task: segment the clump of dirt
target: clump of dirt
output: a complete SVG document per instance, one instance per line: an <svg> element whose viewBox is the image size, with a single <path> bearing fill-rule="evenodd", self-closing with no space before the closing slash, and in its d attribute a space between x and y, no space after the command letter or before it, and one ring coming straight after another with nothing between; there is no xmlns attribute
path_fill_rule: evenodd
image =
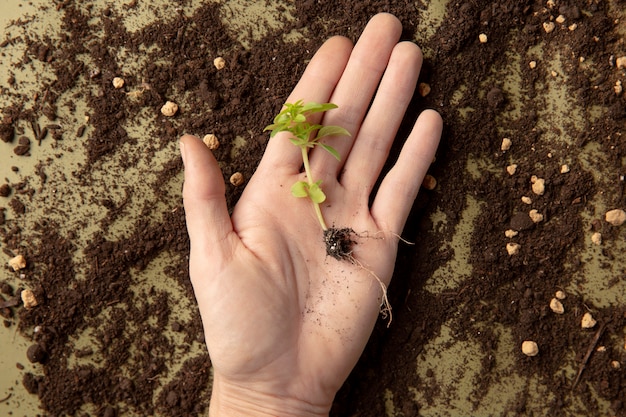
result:
<svg viewBox="0 0 626 417"><path fill-rule="evenodd" d="M89 158L75 176L85 188L100 184L92 174L125 145L139 145L126 127L145 108L158 116L148 136L157 140L140 147L149 157L186 133L219 136L219 147L213 151L223 168L225 184L237 172L238 186L227 186L228 206L232 208L258 163L268 137L261 130L278 111L318 46L331 35L341 34L355 41L372 14L384 11L396 14L404 25L403 39L416 40L427 52L419 82L430 89L414 98L392 151L392 162L419 112L428 106L441 112L445 122L444 138L430 172L437 184L420 193L402 236L420 243L414 247L401 246L389 298L395 309L394 326L379 323L361 360L335 400L332 416L386 414L383 387L393 391L397 415L419 415L419 409L448 398L445 388L414 373L420 354L447 323L457 341L470 341L482 347L481 374L472 382L471 403L478 407L497 378L499 332L485 322L508 328L516 344L515 373L539 381L547 394L542 413L596 415L602 408L595 395L610 405L612 415L626 417L626 377L613 362L626 363L625 351L612 341L625 339L626 306L595 307L582 289L562 300L564 314L556 314L549 308L556 291L571 287L587 261L579 256L587 233L601 231L602 243L623 240L623 228L607 226L602 213L595 213L589 201L601 197L606 206L625 208L624 174L626 99L619 87L625 72L614 61L625 52L619 26L622 1L604 2L589 0L450 2L440 25L428 39L415 29L428 2L361 1L294 1L293 17L244 49L221 20L222 5L209 2L186 15L183 2L165 19L130 33L123 24L125 16L114 9L65 0L43 13L59 13L61 32L45 38L28 31L29 20L13 22L24 29L24 36L3 40L0 48L19 43L24 53L14 71L35 62L55 74L51 79L40 79L36 99L22 94L14 73L3 87L13 102L1 110L0 139L25 159L35 147L48 146L60 155L83 145ZM194 301L187 265L189 246L181 200L163 185L181 175L182 161L173 154L151 186L167 208L160 223L149 219L155 203L147 203L124 237L112 238L111 227L126 211L134 190L126 190L125 201L86 202L104 205L108 211L92 241L83 248L76 233L61 234L59 225L42 217L33 231L21 227L34 195L55 192L45 171L54 165L42 160L35 175L0 187L0 234L2 250L10 259L22 253L28 263L14 285L3 282L0 310L5 326L12 326L18 314L19 329L34 342L29 358L42 363L43 374L24 373L24 387L38 397L47 416L78 415L82 406L91 404L98 415L202 415L207 410L210 359L207 354L184 358L182 368L165 384L171 352L204 341L198 311L180 323L167 292L156 289L138 295L129 290L135 271L142 271L159 254L170 253L175 260L165 273ZM458 288L437 294L426 290L424 284L456 255L450 242L470 197L482 204L468 243L471 271ZM542 124L551 108L543 93L555 78L566 86L569 98L585 109L581 123ZM59 97L78 85L87 102L90 120L76 129L59 120L59 108L73 109L73 104ZM524 89L519 105L512 102L504 81L497 81L511 66L510 50L522 54L518 72ZM610 176L595 176L577 156L586 144L598 147ZM119 50L147 57L134 74L124 74L124 85L114 89L112 80L124 73ZM337 260L351 252L351 228L328 232L340 242L326 249ZM535 409L527 392L501 410L501 414L523 416ZM618 255L606 247L600 253L612 286L626 278L609 267ZM76 349L72 341L90 328L99 351ZM468 161L480 159L495 167L476 177L467 174ZM571 352L575 354L574 368L582 370L576 384L561 371ZM39 304L27 310L16 295L29 287ZM599 327L581 329L582 315L591 309ZM527 339L538 344L537 356L525 356L520 346ZM73 366L69 358L87 358L101 356L99 364ZM138 157L129 153L118 175L138 164ZM166 116L159 113L166 101L176 102L179 110ZM182 345L163 336L164 329L173 329L183 339ZM431 214L444 214L448 222L434 230ZM548 59L560 60L562 73L543 67ZM296 42L284 38L291 31L306 34ZM533 192L532 176L542 180L541 192ZM535 224L527 213L532 209L544 219ZM576 398L584 409L564 411ZM408 386L429 399L419 403ZM85 265L74 265L75 254L85 257ZM129 14L139 5L133 1L123 7ZM242 148L236 144L235 137L250 138ZM517 245L513 255L506 251L507 242ZM590 225L583 220L583 214L594 219ZM503 137L512 141L503 151ZM112 319L101 320L104 310Z"/></svg>
<svg viewBox="0 0 626 417"><path fill-rule="evenodd" d="M323 236L326 248L326 254L338 260L346 260L350 261L352 258L352 247L357 242L351 238L355 233L353 229L349 228L341 228L331 227L323 231Z"/></svg>

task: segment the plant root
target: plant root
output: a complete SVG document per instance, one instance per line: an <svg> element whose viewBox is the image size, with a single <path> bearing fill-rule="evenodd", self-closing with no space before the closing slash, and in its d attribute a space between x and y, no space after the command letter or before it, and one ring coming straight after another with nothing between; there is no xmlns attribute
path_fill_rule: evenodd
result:
<svg viewBox="0 0 626 417"><path fill-rule="evenodd" d="M391 324L393 318L392 314L392 310L387 294L387 286L371 269L367 268L359 261L351 255L350 256L349 260L354 264L366 271L374 277L380 286L382 291L381 301L379 309L383 319L388 319L387 328L389 328Z"/></svg>
<svg viewBox="0 0 626 417"><path fill-rule="evenodd" d="M382 290L382 294L380 308L380 313L384 319L388 319L387 327L390 326L392 319L391 306L388 299L387 292L387 287L383 281L370 269L366 267L352 255L352 248L357 242L351 238L353 234L358 236L352 228L337 228L334 227L324 230L324 240L326 248L326 254L340 261L346 260L366 271L376 279Z"/></svg>

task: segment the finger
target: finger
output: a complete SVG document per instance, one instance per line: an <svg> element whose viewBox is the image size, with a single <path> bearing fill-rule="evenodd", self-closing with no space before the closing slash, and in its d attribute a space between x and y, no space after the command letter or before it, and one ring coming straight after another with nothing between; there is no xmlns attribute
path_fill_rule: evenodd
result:
<svg viewBox="0 0 626 417"><path fill-rule="evenodd" d="M362 125L353 147L346 159L341 181L345 188L358 190L365 198L369 198L369 194L379 176L406 110L412 98L422 64L422 55L420 49L414 44L410 42L403 42L396 45L390 58L389 63L377 92L373 103Z"/></svg>
<svg viewBox="0 0 626 417"><path fill-rule="evenodd" d="M193 136L185 135L180 139L180 147L185 169L184 174L183 197L187 226L193 254L197 249L201 253L214 253L218 251L229 251L229 237L233 230L225 199L225 186L222 174L216 159L205 144L199 139Z"/></svg>
<svg viewBox="0 0 626 417"><path fill-rule="evenodd" d="M311 160L312 168L319 173L322 178L337 177L346 155L348 154L374 94L380 82L382 74L387 66L391 54L401 34L402 27L400 21L394 16L384 12L373 17L364 30L353 50L343 75L331 97L331 102L337 104L338 108L327 113L323 119L323 125L338 125L348 130L352 136L348 137L327 138L323 140L338 151L341 156L341 161L339 161L319 147L312 151Z"/></svg>
<svg viewBox="0 0 626 417"><path fill-rule="evenodd" d="M416 197L424 177L432 161L441 136L443 122L440 115L436 111L426 110L419 116L409 137L403 147L396 163L383 180L372 205L371 212L372 216L382 230L401 233L413 203Z"/></svg>
<svg viewBox="0 0 626 417"><path fill-rule="evenodd" d="M352 44L350 40L344 37L336 36L326 41L315 54L308 65L300 80L288 98L286 103L294 103L299 100L306 102L313 102L324 103L328 102L331 95L344 70L352 49ZM302 164L301 151L290 142L288 133L280 133L270 140L259 167L274 169L278 167L287 167L296 172L300 170ZM312 123L318 123L323 115L315 114L308 119Z"/></svg>

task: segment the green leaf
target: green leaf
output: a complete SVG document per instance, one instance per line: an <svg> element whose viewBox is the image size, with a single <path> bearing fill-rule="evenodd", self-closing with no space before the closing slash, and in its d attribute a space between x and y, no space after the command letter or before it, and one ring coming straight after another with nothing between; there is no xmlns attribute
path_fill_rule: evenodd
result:
<svg viewBox="0 0 626 417"><path fill-rule="evenodd" d="M323 143L316 143L332 155L339 161L341 160L341 158L339 154L335 149L328 145Z"/></svg>
<svg viewBox="0 0 626 417"><path fill-rule="evenodd" d="M311 114L320 112L324 112L329 110L337 108L338 106L332 103L325 103L321 104L319 103L311 102L305 104L302 109L302 112L305 113Z"/></svg>
<svg viewBox="0 0 626 417"><path fill-rule="evenodd" d="M320 186L321 185L321 181L317 181L316 183L308 185L308 194L310 199L315 203L319 204L325 201L326 197Z"/></svg>
<svg viewBox="0 0 626 417"><path fill-rule="evenodd" d="M302 181L298 181L292 185L291 190L292 195L295 197L301 198L306 197L309 195L308 190L308 185L306 182Z"/></svg>
<svg viewBox="0 0 626 417"><path fill-rule="evenodd" d="M338 126L330 125L332 126L325 126L321 127L317 135L317 138L320 138L328 136L351 136L351 135L345 128Z"/></svg>

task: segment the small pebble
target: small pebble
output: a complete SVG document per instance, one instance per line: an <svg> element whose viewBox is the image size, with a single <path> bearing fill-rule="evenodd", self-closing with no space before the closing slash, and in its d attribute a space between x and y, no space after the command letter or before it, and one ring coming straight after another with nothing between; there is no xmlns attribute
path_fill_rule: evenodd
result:
<svg viewBox="0 0 626 417"><path fill-rule="evenodd" d="M591 239L592 243L593 243L596 245L601 245L602 241L602 236L600 232L596 232L592 234Z"/></svg>
<svg viewBox="0 0 626 417"><path fill-rule="evenodd" d="M422 187L427 190L433 190L436 188L437 184L437 180L431 175L427 174L424 178L423 182L422 183Z"/></svg>
<svg viewBox="0 0 626 417"><path fill-rule="evenodd" d="M236 172L230 176L230 183L235 186L239 186L243 184L244 182L244 177L242 173L240 172Z"/></svg>
<svg viewBox="0 0 626 417"><path fill-rule="evenodd" d="M517 243L507 243L506 246L507 253L511 256L515 255L520 252L519 251L521 247L521 245Z"/></svg>
<svg viewBox="0 0 626 417"><path fill-rule="evenodd" d="M621 365L622 364L618 361L615 360L611 361L611 367L614 369L620 369Z"/></svg>
<svg viewBox="0 0 626 417"><path fill-rule="evenodd" d="M560 290L558 290L557 292L556 290L555 297L559 300L564 300L566 297L566 293L564 291Z"/></svg>
<svg viewBox="0 0 626 417"><path fill-rule="evenodd" d="M508 138L503 138L501 144L501 150L504 152L508 151L511 147L512 145L512 141Z"/></svg>
<svg viewBox="0 0 626 417"><path fill-rule="evenodd" d="M212 150L214 150L218 148L220 144L218 138L213 134L208 134L203 137L203 141L208 148Z"/></svg>
<svg viewBox="0 0 626 417"><path fill-rule="evenodd" d="M509 229L505 231L505 236L508 238L512 238L518 235L519 233L520 232L510 229Z"/></svg>
<svg viewBox="0 0 626 417"><path fill-rule="evenodd" d="M530 197L526 196L522 196L521 199L521 201L525 204L529 205L532 204L532 199Z"/></svg>
<svg viewBox="0 0 626 417"><path fill-rule="evenodd" d="M577 29L577 25L578 24L574 23L569 26L568 27L569 30L572 31L576 30Z"/></svg>
<svg viewBox="0 0 626 417"><path fill-rule="evenodd" d="M614 91L616 95L620 95L623 91L622 81L621 80L617 80L614 87Z"/></svg>
<svg viewBox="0 0 626 417"><path fill-rule="evenodd" d="M581 327L584 329L589 329L594 327L597 323L597 322L589 312L586 312L583 316L581 320Z"/></svg>
<svg viewBox="0 0 626 417"><path fill-rule="evenodd" d="M479 35L479 39L480 43L487 43L488 39L486 34L482 33Z"/></svg>
<svg viewBox="0 0 626 417"><path fill-rule="evenodd" d="M178 109L178 105L175 103L171 101L167 101L161 108L161 112L164 116L169 117L173 116L177 113Z"/></svg>
<svg viewBox="0 0 626 417"><path fill-rule="evenodd" d="M112 84L115 89L119 89L123 87L125 82L123 78L120 77L116 77L112 79Z"/></svg>
<svg viewBox="0 0 626 417"><path fill-rule="evenodd" d="M532 357L536 356L539 352L538 346L536 342L527 340L522 343L521 349L523 353L527 356Z"/></svg>
<svg viewBox="0 0 626 417"><path fill-rule="evenodd" d="M222 70L224 67L225 69L226 62L224 58L222 57L218 57L214 59L213 63L215 67L218 70Z"/></svg>
<svg viewBox="0 0 626 417"><path fill-rule="evenodd" d="M537 62L533 60L534 61L530 61L529 64L530 69L535 69L537 66Z"/></svg>
<svg viewBox="0 0 626 417"><path fill-rule="evenodd" d="M22 269L26 267L26 261L23 255L20 254L9 260L9 266L15 271L21 270Z"/></svg>
<svg viewBox="0 0 626 417"><path fill-rule="evenodd" d="M513 175L516 173L518 165L516 164L512 164L506 167L506 169L507 173L512 176Z"/></svg>
<svg viewBox="0 0 626 417"><path fill-rule="evenodd" d="M538 223L544 220L544 218L543 214L539 213L536 209L532 209L529 213L529 216L534 223Z"/></svg>
<svg viewBox="0 0 626 417"><path fill-rule="evenodd" d="M418 91L421 97L426 97L431 91L431 87L429 84L425 83L419 83L418 87Z"/></svg>
<svg viewBox="0 0 626 417"><path fill-rule="evenodd" d="M565 310L563 304L556 298L552 298L550 302L550 308L554 313L559 314L563 314Z"/></svg>
<svg viewBox="0 0 626 417"><path fill-rule="evenodd" d="M614 226L621 226L625 221L626 223L626 213L624 210L620 209L616 209L608 211L605 214L605 220L609 223Z"/></svg>
<svg viewBox="0 0 626 417"><path fill-rule="evenodd" d="M626 56L620 56L622 57L618 57L615 62L618 69L622 69L626 68Z"/></svg>
<svg viewBox="0 0 626 417"><path fill-rule="evenodd" d="M570 169L568 165L566 164L564 164L561 166L560 173L564 174L570 172Z"/></svg>
<svg viewBox="0 0 626 417"><path fill-rule="evenodd" d="M531 178L532 190L536 195L543 195L545 191L545 180L536 176L533 175Z"/></svg>
<svg viewBox="0 0 626 417"><path fill-rule="evenodd" d="M566 21L566 19L564 15L559 15L555 20L557 23L562 24Z"/></svg>
<svg viewBox="0 0 626 417"><path fill-rule="evenodd" d="M38 305L38 302L32 290L26 289L25 289L20 294L23 304L26 309L30 309Z"/></svg>
<svg viewBox="0 0 626 417"><path fill-rule="evenodd" d="M554 32L555 26L556 26L554 22L544 22L543 24L543 28L546 33L551 33L553 30Z"/></svg>

